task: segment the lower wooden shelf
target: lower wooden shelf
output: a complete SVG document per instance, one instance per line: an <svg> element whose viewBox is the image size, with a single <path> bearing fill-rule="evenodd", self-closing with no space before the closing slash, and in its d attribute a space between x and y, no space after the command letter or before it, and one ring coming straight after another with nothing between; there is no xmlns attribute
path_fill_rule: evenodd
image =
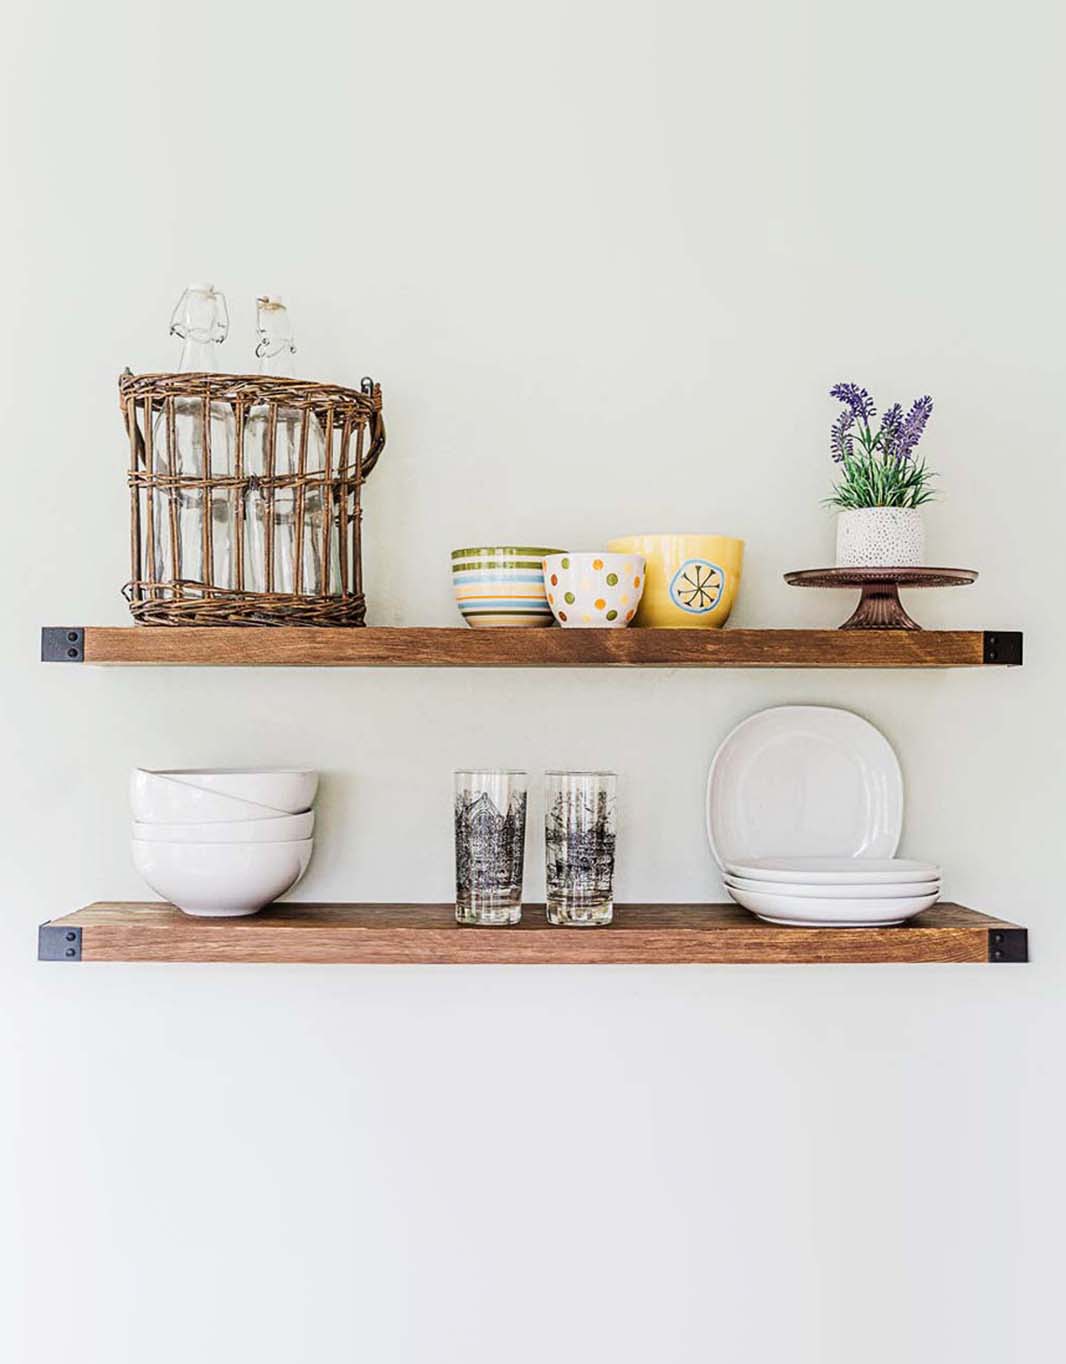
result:
<svg viewBox="0 0 1066 1364"><path fill-rule="evenodd" d="M197 920L166 904L99 902L40 926L39 959L59 961L518 964L916 963L1027 962L1027 929L950 903L941 903L902 926L875 928L789 928L766 924L734 904L617 905L611 927L584 930L551 927L541 905L526 905L521 924L507 928L459 927L450 904L278 904L250 918Z"/></svg>

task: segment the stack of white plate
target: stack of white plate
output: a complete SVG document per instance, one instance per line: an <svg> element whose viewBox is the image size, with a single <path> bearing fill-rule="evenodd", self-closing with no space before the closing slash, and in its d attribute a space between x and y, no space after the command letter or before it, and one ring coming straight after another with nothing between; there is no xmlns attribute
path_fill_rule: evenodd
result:
<svg viewBox="0 0 1066 1364"><path fill-rule="evenodd" d="M932 906L940 896L941 872L935 864L895 858L903 821L903 784L898 760L887 740L874 726L853 713L829 707L785 706L759 712L738 725L721 744L712 763L707 790L707 828L711 848L729 894L738 903L767 921L795 925L869 926L899 923Z"/></svg>
<svg viewBox="0 0 1066 1364"><path fill-rule="evenodd" d="M152 889L190 915L209 917L234 917L256 913L295 885L306 871L313 849L314 814L312 810L319 774L308 770L231 769L152 771L135 768L131 780L131 804L134 817L132 851L137 870Z"/></svg>
<svg viewBox="0 0 1066 1364"><path fill-rule="evenodd" d="M744 863L727 863L722 878L732 899L769 922L792 925L831 925L843 927L896 924L935 904L940 894L940 869L931 863L893 858L763 858Z"/></svg>

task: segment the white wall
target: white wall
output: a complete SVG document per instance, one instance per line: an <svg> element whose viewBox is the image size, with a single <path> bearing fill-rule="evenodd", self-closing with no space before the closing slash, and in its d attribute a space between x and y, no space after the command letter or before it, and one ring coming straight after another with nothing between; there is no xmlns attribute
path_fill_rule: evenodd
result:
<svg viewBox="0 0 1066 1364"><path fill-rule="evenodd" d="M1050 0L991 7L946 3L604 3L182 4L11 0L2 50L4 491L2 1060L0 1118L0 1357L12 1364L585 1361L1040 1364L1059 1357L1063 1197L1063 363L1062 10ZM371 623L454 623L446 551L492 538L599 546L611 534L668 527L721 529L749 540L736 625L835 625L845 599L787 589L781 572L828 560L828 385L854 377L888 400L935 395L928 445L946 494L929 521L934 560L980 568L978 586L912 602L926 624L1026 629L1026 668L969 673L97 671L36 663L42 623L123 623L127 509L114 378L122 367L169 368L168 312L187 279L208 276L228 292L234 323L226 364L246 368L257 291L280 291L292 305L305 373L354 383L367 371L383 382L391 440L366 494ZM144 895L127 857L125 777L130 765L309 762L325 771L318 852L301 897L444 899L450 894L449 781L455 764L612 765L621 771L624 811L620 899L718 896L700 822L704 771L722 733L750 711L789 700L841 704L872 718L899 749L909 791L904 852L944 860L950 896L1031 925L1029 968L362 968L37 965L35 924L93 899ZM528 893L542 893L539 843L531 841Z"/></svg>

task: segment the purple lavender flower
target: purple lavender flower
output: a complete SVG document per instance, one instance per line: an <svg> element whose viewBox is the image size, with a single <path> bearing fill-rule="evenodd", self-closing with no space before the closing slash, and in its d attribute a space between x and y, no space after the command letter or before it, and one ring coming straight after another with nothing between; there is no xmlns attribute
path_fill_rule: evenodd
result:
<svg viewBox="0 0 1066 1364"><path fill-rule="evenodd" d="M882 419L880 445L885 458L901 458L900 449L900 436L903 423L903 412L902 407L899 403L895 403L883 413Z"/></svg>
<svg viewBox="0 0 1066 1364"><path fill-rule="evenodd" d="M915 400L906 413L900 403L892 403L877 422L875 404L867 389L853 383L838 383L829 392L842 406L830 429L830 451L833 461L841 466L839 479L827 503L845 511L875 507L919 508L937 495L933 484L936 475L915 452L934 407L928 394Z"/></svg>
<svg viewBox="0 0 1066 1364"><path fill-rule="evenodd" d="M830 396L845 404L849 408L854 419L867 423L876 413L876 408L871 396L865 388L853 383L838 383L831 388Z"/></svg>
<svg viewBox="0 0 1066 1364"><path fill-rule="evenodd" d="M853 438L847 434L854 423L855 419L853 412L845 408L831 427L831 454L834 461L839 463L853 455Z"/></svg>
<svg viewBox="0 0 1066 1364"><path fill-rule="evenodd" d="M902 424L898 438L898 451L897 458L909 459L922 436L933 407L933 400L928 394L915 401Z"/></svg>

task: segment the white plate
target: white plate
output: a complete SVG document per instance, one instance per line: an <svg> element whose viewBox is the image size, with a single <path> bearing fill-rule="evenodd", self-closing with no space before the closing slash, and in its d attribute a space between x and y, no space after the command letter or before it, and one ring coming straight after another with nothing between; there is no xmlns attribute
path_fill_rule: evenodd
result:
<svg viewBox="0 0 1066 1364"><path fill-rule="evenodd" d="M866 884L871 885L941 879L941 868L935 864L914 860L890 858L859 858L769 857L742 863L726 862L724 869L728 874L761 882L776 883L786 880L793 884L834 885Z"/></svg>
<svg viewBox="0 0 1066 1364"><path fill-rule="evenodd" d="M887 740L874 726L851 712L829 707L787 706L760 711L737 726L721 744L711 765L707 790L707 832L717 865L750 865L753 859L795 856L890 858L898 846L902 826L903 788L898 760Z"/></svg>
<svg viewBox="0 0 1066 1364"><path fill-rule="evenodd" d="M738 904L770 922L801 926L836 926L841 927L876 926L900 923L936 903L939 895L882 900L802 898L771 894L755 893L730 887L729 893Z"/></svg>
<svg viewBox="0 0 1066 1364"><path fill-rule="evenodd" d="M812 885L799 883L756 881L727 875L722 876L726 887L754 893L772 894L800 898L847 899L879 900L918 897L940 893L940 882L936 880L906 883L900 882L889 884Z"/></svg>

